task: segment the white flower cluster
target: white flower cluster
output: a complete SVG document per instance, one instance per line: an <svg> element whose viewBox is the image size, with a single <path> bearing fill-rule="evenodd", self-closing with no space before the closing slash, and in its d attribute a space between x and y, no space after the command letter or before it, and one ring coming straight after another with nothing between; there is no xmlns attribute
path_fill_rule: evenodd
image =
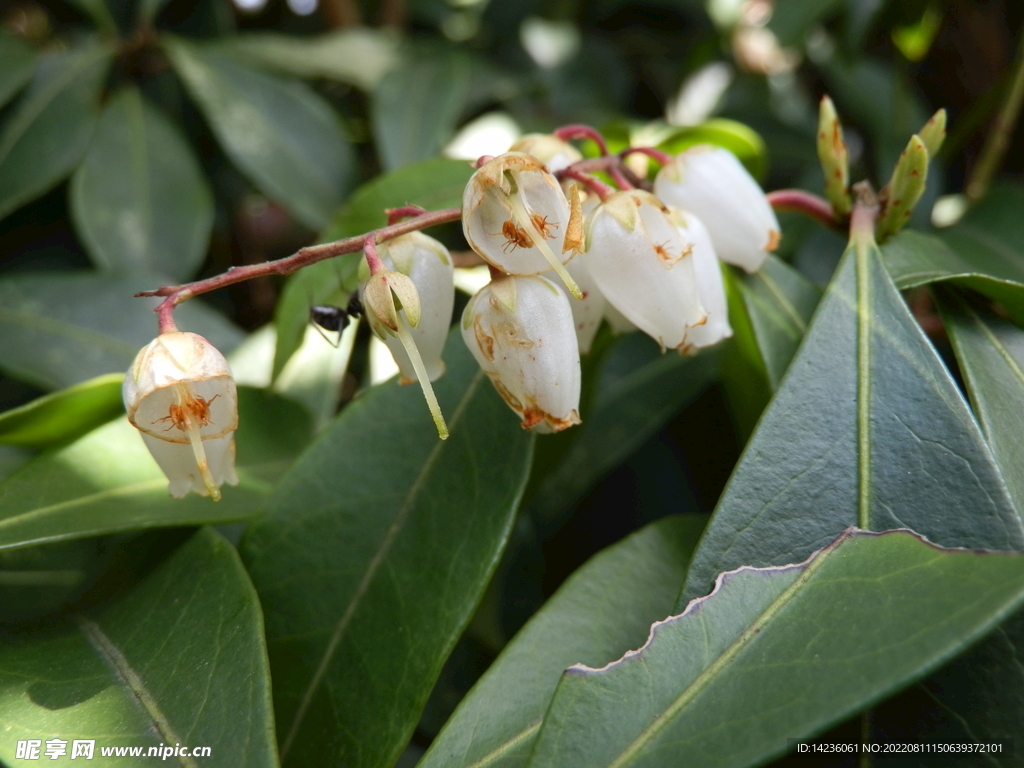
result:
<svg viewBox="0 0 1024 768"><path fill-rule="evenodd" d="M761 189L734 156L724 149L700 146L679 154L656 175L652 193L637 188L614 191L602 200L592 193L580 205L578 188L561 185L552 173L581 159L572 146L553 137L527 137L510 151L483 164L470 180L463 197L463 227L468 244L492 267L495 278L468 303L461 324L464 340L507 404L522 418L522 427L548 433L579 423L580 353L588 351L602 318L618 329L640 329L666 348L689 354L731 336L719 259L754 273L779 243L779 224ZM544 273L553 271L562 279L550 279Z"/></svg>

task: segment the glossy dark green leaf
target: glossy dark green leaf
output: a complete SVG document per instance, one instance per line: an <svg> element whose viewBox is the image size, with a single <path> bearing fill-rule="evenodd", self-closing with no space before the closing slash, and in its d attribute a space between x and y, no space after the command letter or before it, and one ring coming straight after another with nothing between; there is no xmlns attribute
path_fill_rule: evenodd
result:
<svg viewBox="0 0 1024 768"><path fill-rule="evenodd" d="M15 765L18 739L65 739L69 761L75 739L95 739L94 759L98 765L158 763L159 759L102 758L101 747L140 747L145 751L162 745L211 748L208 757L175 758L173 764L183 766L276 766L269 674L258 599L232 546L217 533L204 528L118 600L43 632L0 634L0 707L8 736L0 744L0 755L6 764Z"/></svg>
<svg viewBox="0 0 1024 768"><path fill-rule="evenodd" d="M31 85L18 102L0 134L0 218L50 189L72 171L86 150L99 113L98 98L113 52L105 45L93 42L83 44L67 51L46 56L39 61Z"/></svg>
<svg viewBox="0 0 1024 768"><path fill-rule="evenodd" d="M387 220L383 210L410 204L429 210L437 210L461 205L463 191L473 171L467 162L442 158L433 158L382 175L362 186L353 193L345 206L322 235L319 241L327 242L368 232L385 225ZM340 301L356 286L356 274L361 254L343 256L313 265L290 277L283 291L275 313L275 325L278 335L272 376L277 377L300 344L309 321L309 306Z"/></svg>
<svg viewBox="0 0 1024 768"><path fill-rule="evenodd" d="M214 214L213 198L196 158L180 131L133 88L125 88L106 104L86 154L72 178L70 190L71 209L77 229L94 263L100 268L120 272L157 272L183 283L196 272L205 255Z"/></svg>
<svg viewBox="0 0 1024 768"><path fill-rule="evenodd" d="M706 594L716 574L744 565L766 566L798 561L852 525L874 530L909 527L941 545L1019 550L1024 544L1021 525L995 462L954 381L917 325L881 263L877 247L849 248L812 322L811 327L778 392L762 418L728 484L694 558L683 600Z"/></svg>
<svg viewBox="0 0 1024 768"><path fill-rule="evenodd" d="M413 56L382 80L372 94L371 113L376 148L385 168L390 170L434 156L453 136L460 117L470 100L473 84L473 61L467 57L449 50L429 51Z"/></svg>
<svg viewBox="0 0 1024 768"><path fill-rule="evenodd" d="M1015 318L1024 321L1024 247L1019 250L999 239L991 229L986 233L970 228L958 231L948 230L940 237L912 231L902 232L884 245L882 251L887 268L900 290L930 283L952 281L986 294L1002 304ZM978 238L988 242L984 246Z"/></svg>
<svg viewBox="0 0 1024 768"><path fill-rule="evenodd" d="M541 526L555 528L561 520L561 513L566 510L607 473L627 458L656 433L689 402L714 381L718 374L719 356L711 349L691 358L670 353L663 354L656 343L647 336L637 333L623 336L616 340L603 361L587 405L582 412L583 424L563 434L572 441L556 465L539 484L529 504L529 512ZM560 439L561 434L544 440Z"/></svg>
<svg viewBox="0 0 1024 768"><path fill-rule="evenodd" d="M124 374L116 373L100 376L44 396L24 405L0 414L0 443L33 448L43 448L77 438L124 413L121 390Z"/></svg>
<svg viewBox="0 0 1024 768"><path fill-rule="evenodd" d="M0 106L4 105L24 87L30 80L36 64L36 53L32 47L21 39L4 31L0 31Z"/></svg>
<svg viewBox="0 0 1024 768"><path fill-rule="evenodd" d="M239 428L236 434L238 487L225 486L221 503L192 494L181 500L172 499L167 492L167 480L152 458L137 431L122 418L93 431L64 448L44 454L25 465L0 484L0 549L148 527L201 524L251 518L255 516L276 482L310 439L310 418L299 405L256 389L239 388Z"/></svg>
<svg viewBox="0 0 1024 768"><path fill-rule="evenodd" d="M284 764L357 767L392 765L403 749L443 663L472 614L503 549L529 469L532 442L482 374L456 331L448 340L445 358L448 370L434 385L452 435L440 442L419 391L390 382L369 390L345 409L284 478L267 505L267 516L249 527L240 547L265 611L279 736Z"/></svg>
<svg viewBox="0 0 1024 768"><path fill-rule="evenodd" d="M516 636L461 703L418 766L424 768L512 768L525 765L549 703L564 669L576 663L599 667L644 644L651 624L670 614L689 559L706 519L703 515L666 518L652 524L597 555L572 575Z"/></svg>
<svg viewBox="0 0 1024 768"><path fill-rule="evenodd" d="M726 276L730 323L733 329L734 353L726 355L723 364L723 382L738 426L742 434L749 435L772 395L779 385L806 331L810 318L820 299L821 292L797 271L773 255L769 255L768 259L757 273L750 275L729 268Z"/></svg>
<svg viewBox="0 0 1024 768"><path fill-rule="evenodd" d="M536 742L530 767L577 766L750 766L788 749L788 739L808 737L965 649L1024 600L1024 555L941 549L904 530L878 534L848 532L804 564L761 569L744 568L719 576L713 593L690 604L684 613L655 625L647 645L600 669L572 666L559 685Z"/></svg>
<svg viewBox="0 0 1024 768"><path fill-rule="evenodd" d="M323 78L352 84L364 90L372 90L398 63L398 40L392 35L367 27L340 29L317 37L303 37L273 33L255 33L233 36L218 44L218 49L255 65L278 71L284 74L302 78Z"/></svg>
<svg viewBox="0 0 1024 768"><path fill-rule="evenodd" d="M46 389L59 389L111 371L127 370L141 348L157 335L156 317L152 311L159 299L133 298L135 292L155 288L170 281L157 276L112 277L89 272L14 273L0 278L0 369L15 377ZM225 354L243 338L241 332L224 318L194 299L183 304L175 312L179 328L201 334Z"/></svg>
<svg viewBox="0 0 1024 768"><path fill-rule="evenodd" d="M172 37L164 40L175 70L204 114L225 152L259 189L291 211L299 220L312 229L323 229L341 203L350 184L354 168L352 153L337 116L328 104L302 83L281 79L251 68L232 57Z"/></svg>

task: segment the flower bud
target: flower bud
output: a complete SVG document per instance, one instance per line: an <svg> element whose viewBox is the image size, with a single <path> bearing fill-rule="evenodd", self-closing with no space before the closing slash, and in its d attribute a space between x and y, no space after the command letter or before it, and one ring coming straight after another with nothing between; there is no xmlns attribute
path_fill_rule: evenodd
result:
<svg viewBox="0 0 1024 768"><path fill-rule="evenodd" d="M925 190L929 155L926 145L917 135L913 135L910 141L898 160L889 183L883 192L885 196L885 205L877 225L877 237L880 242L897 233L909 219L918 201Z"/></svg>
<svg viewBox="0 0 1024 768"><path fill-rule="evenodd" d="M500 276L480 290L466 306L461 322L462 334L468 347L503 399L521 417L523 428L543 433L560 431L580 422L578 411L581 383L579 353L569 300L555 284L543 277Z"/></svg>
<svg viewBox="0 0 1024 768"><path fill-rule="evenodd" d="M692 256L695 248L706 247L694 234L704 235L704 231L691 231L692 218L666 206L652 194L641 190L626 190L611 195L595 210L589 222L585 257L590 273L607 300L632 323L656 340L664 348L688 349L690 330L706 322L706 314L700 300Z"/></svg>
<svg viewBox="0 0 1024 768"><path fill-rule="evenodd" d="M170 482L170 494L181 499L191 490L219 501L221 485L225 482L234 485L239 482L234 469L234 432L238 425L236 388L225 358L206 339L194 333L173 332L162 334L140 351L125 378L122 391L129 421L140 431L149 450Z"/></svg>
<svg viewBox="0 0 1024 768"><path fill-rule="evenodd" d="M487 262L502 272L518 275L534 275L554 269L574 295L579 296L579 290L563 265L574 255L573 249L563 254L564 240L570 224L570 206L557 180L536 158L524 153L507 153L489 160L471 177L463 195L463 230L468 243Z"/></svg>
<svg viewBox="0 0 1024 768"><path fill-rule="evenodd" d="M444 373L445 367L441 357L451 320L454 302L453 263L447 248L436 240L419 232L413 232L382 243L378 247L379 257L388 269L406 276L412 281L419 298L420 312L419 323L409 331L420 353L429 380L434 381ZM408 384L419 380L412 361L401 341L380 319L375 312L367 312L366 316L371 328L387 346L400 370L400 384ZM369 271L363 261L361 279L369 280Z"/></svg>
<svg viewBox="0 0 1024 768"><path fill-rule="evenodd" d="M817 151L825 179L825 194L836 213L844 216L850 213L849 179L848 170L849 163L847 146L843 138L842 127L831 100L827 95L822 97L820 104L817 144Z"/></svg>
<svg viewBox="0 0 1024 768"><path fill-rule="evenodd" d="M571 144L551 134L526 134L513 144L509 151L529 154L539 160L553 173L566 168L570 165L583 159L582 154Z"/></svg>
<svg viewBox="0 0 1024 768"><path fill-rule="evenodd" d="M780 238L780 229L777 219L762 190L734 155L727 150L707 145L700 145L685 150L659 171L654 183L654 193L667 204L691 212L699 217L709 232L718 258L752 273L760 268L769 252L777 248Z"/></svg>

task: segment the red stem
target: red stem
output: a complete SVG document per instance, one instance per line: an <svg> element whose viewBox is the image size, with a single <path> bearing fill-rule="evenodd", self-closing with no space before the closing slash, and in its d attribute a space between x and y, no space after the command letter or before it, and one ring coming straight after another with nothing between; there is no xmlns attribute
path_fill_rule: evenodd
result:
<svg viewBox="0 0 1024 768"><path fill-rule="evenodd" d="M365 259L370 270L371 275L375 275L387 270L380 258L376 248L376 234L370 233L364 240L363 250Z"/></svg>
<svg viewBox="0 0 1024 768"><path fill-rule="evenodd" d="M616 191L611 187L590 174L577 170L573 165L556 173L556 177L560 179L566 178L570 178L580 182L590 190L597 194L602 201L605 200Z"/></svg>
<svg viewBox="0 0 1024 768"><path fill-rule="evenodd" d="M629 147L618 154L623 159L631 154L638 153L643 154L653 159L663 167L671 163L673 159L672 156L667 153L652 147Z"/></svg>
<svg viewBox="0 0 1024 768"><path fill-rule="evenodd" d="M565 141L576 139L590 139L596 143L602 156L606 156L609 154L605 140L601 133L594 128L583 124L571 124L558 129L553 133L556 137Z"/></svg>
<svg viewBox="0 0 1024 768"><path fill-rule="evenodd" d="M831 205L825 200L806 191L794 189L772 191L766 196L770 205L777 211L793 211L805 214L832 228L840 228L840 223L836 218Z"/></svg>
<svg viewBox="0 0 1024 768"><path fill-rule="evenodd" d="M385 213L388 217L388 225L392 225L398 223L401 219L409 217L417 217L428 212L419 206L411 205L402 207L389 209L385 209Z"/></svg>
<svg viewBox="0 0 1024 768"><path fill-rule="evenodd" d="M609 166L608 171L616 185L623 190L633 189L634 185L628 180L623 172L623 169L617 164L613 164Z"/></svg>
<svg viewBox="0 0 1024 768"><path fill-rule="evenodd" d="M288 275L315 263L344 254L358 252L364 249L368 240L378 243L407 233L458 220L462 217L460 208L452 208L422 214L413 219L393 224L370 233L332 242L306 247L286 258L250 265L230 268L227 272L210 278L179 286L164 286L152 291L144 291L134 295L138 297L151 296L167 297L157 308L161 331L175 330L172 315L173 308L189 298L240 282L265 275Z"/></svg>

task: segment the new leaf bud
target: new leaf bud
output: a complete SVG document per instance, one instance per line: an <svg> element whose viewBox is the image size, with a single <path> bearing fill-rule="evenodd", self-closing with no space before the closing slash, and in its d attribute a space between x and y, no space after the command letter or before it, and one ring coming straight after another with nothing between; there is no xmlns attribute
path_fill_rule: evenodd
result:
<svg viewBox="0 0 1024 768"><path fill-rule="evenodd" d="M817 140L817 150L825 180L825 195L838 215L848 215L851 211L848 169L849 163L848 150L843 137L842 127L831 99L827 95L822 97L820 104Z"/></svg>
<svg viewBox="0 0 1024 768"><path fill-rule="evenodd" d="M876 228L876 235L880 242L897 233L909 219L913 210L925 189L929 154L925 144L920 137L914 135L901 155L895 167L889 183L886 188L886 202Z"/></svg>

